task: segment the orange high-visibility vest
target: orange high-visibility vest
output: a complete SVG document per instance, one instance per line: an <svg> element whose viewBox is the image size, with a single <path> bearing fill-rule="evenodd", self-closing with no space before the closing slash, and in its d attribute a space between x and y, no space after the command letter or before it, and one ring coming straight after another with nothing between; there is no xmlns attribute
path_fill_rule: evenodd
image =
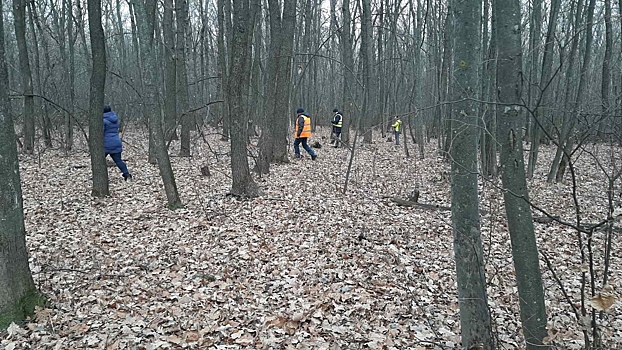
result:
<svg viewBox="0 0 622 350"><path fill-rule="evenodd" d="M302 132L299 137L298 135L299 127L298 121L298 117L296 120L296 124L294 138L310 138L311 136L311 121L309 117L303 114L301 115L304 119L304 125L302 131Z"/></svg>

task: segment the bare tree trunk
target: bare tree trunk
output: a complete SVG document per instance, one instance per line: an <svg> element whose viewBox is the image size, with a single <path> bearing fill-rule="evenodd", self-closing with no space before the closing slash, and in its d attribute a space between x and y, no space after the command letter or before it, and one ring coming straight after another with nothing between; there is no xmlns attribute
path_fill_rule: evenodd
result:
<svg viewBox="0 0 622 350"><path fill-rule="evenodd" d="M595 0L590 0L588 5L585 34L585 48L582 66L581 69L575 102L572 108L571 116L577 116L579 112L585 97L589 80L589 71L593 54L592 50L593 36L593 22L595 7ZM571 124L560 164L556 176L556 181L562 181L566 168L566 166L569 161L568 157L573 147L572 129L574 125Z"/></svg>
<svg viewBox="0 0 622 350"><path fill-rule="evenodd" d="M343 65L343 114L342 112L343 121L341 138L344 145L350 145L350 127L353 116L362 112L355 110L354 87L357 81L354 72L354 63L352 41L353 41L352 28L352 19L350 9L350 0L343 0L341 10L343 19L343 24L340 31L341 47L341 54Z"/></svg>
<svg viewBox="0 0 622 350"><path fill-rule="evenodd" d="M564 110L569 110L568 106L571 104L570 97L574 88L574 81L576 77L576 72L575 63L580 36L579 33L582 16L583 0L578 0L576 4L572 41L570 50L568 54L565 78L567 82L564 97ZM547 178L547 182L551 183L555 180L567 142L569 136L574 128L575 116L570 113L563 113L561 130L555 156L551 164Z"/></svg>
<svg viewBox="0 0 622 350"><path fill-rule="evenodd" d="M176 57L178 82L177 88L178 92L179 112L181 112L181 129L180 142L181 140L180 156L185 157L190 157L190 134L193 118L189 111L189 99L188 76L186 64L187 61L188 43L189 20L188 15L188 0L176 0L176 19L177 53Z"/></svg>
<svg viewBox="0 0 622 350"><path fill-rule="evenodd" d="M540 62L541 44L542 12L542 0L532 0L530 19L529 24L530 28L529 37L528 74L529 82L527 92L527 100L530 107L535 105L536 102L540 95L537 90L537 82L539 81L540 73L540 68L538 63ZM526 139L529 140L533 132L535 123L532 119L531 115L527 114L525 122L526 126Z"/></svg>
<svg viewBox="0 0 622 350"><path fill-rule="evenodd" d="M286 1L283 6L282 16L279 1L269 0L270 26L270 33L271 37L268 63L267 94L265 122L262 126L262 134L260 140L260 156L258 164L258 171L265 174L269 172L270 163L274 162L283 163L288 162L287 151L287 137L288 119L284 117L288 114L291 80L291 65L293 50L293 39L295 20L296 0Z"/></svg>
<svg viewBox="0 0 622 350"><path fill-rule="evenodd" d="M62 45L63 65L65 71L64 76L64 89L65 93L64 102L65 109L64 116L65 120L64 124L65 130L65 150L69 150L73 149L74 136L73 135L73 114L75 103L75 91L74 87L75 79L75 41L73 37L74 33L73 25L74 21L73 16L73 7L72 0L63 0L63 12L61 18L64 25L59 29L59 33L63 33L61 41Z"/></svg>
<svg viewBox="0 0 622 350"><path fill-rule="evenodd" d="M23 126L24 136L23 149L25 153L32 154L34 150L35 136L34 109L34 102L31 70L26 39L26 0L13 0L13 10L15 33L18 49L19 63L21 78L23 102Z"/></svg>
<svg viewBox="0 0 622 350"><path fill-rule="evenodd" d="M218 26L217 42L218 52L218 62L219 82L220 86L217 90L220 100L224 100L227 96L229 77L228 59L230 46L226 44L228 42L227 37L231 36L231 32L228 29L227 21L225 18L225 3L230 3L231 0L218 0L218 8L217 12ZM223 129L221 140L229 140L230 129L229 123L229 105L227 102L217 107L220 113L220 118L222 119Z"/></svg>
<svg viewBox="0 0 622 350"><path fill-rule="evenodd" d="M611 113L610 106L610 97L611 75L611 68L610 70L612 56L613 44L611 16L612 9L611 8L611 0L604 0L605 10L605 50L602 67L601 97L602 101L602 109L603 119L608 120ZM602 126L599 127L599 133L602 129Z"/></svg>
<svg viewBox="0 0 622 350"><path fill-rule="evenodd" d="M497 87L499 103L506 106L499 116L499 131L501 146L501 160L502 181L506 213L512 248L512 254L518 287L520 306L521 322L526 343L526 349L532 350L549 348L543 345L543 340L547 335L546 326L547 322L541 274L539 266L539 257L528 194L523 154L522 129L520 109L522 94L522 69L520 0L495 0L497 19L496 23L498 54Z"/></svg>
<svg viewBox="0 0 622 350"><path fill-rule="evenodd" d="M450 0L447 11L447 17L445 21L443 44L443 54L441 68L439 103L440 107L441 120L443 131L439 141L441 143L443 156L447 159L451 151L452 139L450 112L451 110L450 105L446 104L449 96L449 90L452 85L453 72L451 70L451 63L453 60L454 41L453 37L454 33L454 22L451 17L451 2Z"/></svg>
<svg viewBox="0 0 622 350"><path fill-rule="evenodd" d="M371 127L373 123L373 85L372 81L373 69L373 39L371 15L371 9L370 0L361 0L362 13L361 26L361 38L360 53L362 68L362 74L364 87L362 108L361 113L363 122L356 126L363 135L363 143L372 143L372 131Z"/></svg>
<svg viewBox="0 0 622 350"><path fill-rule="evenodd" d="M231 163L233 183L231 191L233 195L245 197L256 197L259 193L259 189L251 177L247 153L248 130L247 126L248 118L247 109L249 85L249 74L250 66L248 62L250 54L249 43L252 37L253 20L250 11L249 0L233 0L233 32L231 56L231 80L236 84L228 84L229 88L227 99L229 106L231 125Z"/></svg>
<svg viewBox="0 0 622 350"><path fill-rule="evenodd" d="M35 305L41 304L42 300L38 294L29 268L28 255L25 238L25 229L23 215L23 204L15 133L11 109L7 91L9 83L4 47L4 23L3 16L0 16L0 329L5 329L11 322L24 320L28 314L33 314ZM0 0L0 9L5 4Z"/></svg>
<svg viewBox="0 0 622 350"><path fill-rule="evenodd" d="M487 303L486 283L480 227L477 176L477 104L470 100L477 91L478 69L481 56L479 52L481 48L480 35L481 2L477 0L453 0L451 20L455 21L455 52L453 68L455 72L452 88L453 99L459 101L452 104L452 118L451 177L452 217L454 237L454 249L457 272L457 281L462 337L462 344L464 348L494 349L492 337L490 314Z"/></svg>
<svg viewBox="0 0 622 350"><path fill-rule="evenodd" d="M539 105L535 106L536 110L535 121L536 124L532 129L531 145L527 170L527 178L533 177L537 161L542 134L542 130L545 118L550 118L551 111L550 109L552 101L552 87L549 85L553 77L553 65L555 41L555 34L560 5L560 0L552 0L550 13L549 24L547 32L546 40L544 44L544 51L542 65L542 70L539 87L541 92L541 96Z"/></svg>
<svg viewBox="0 0 622 350"><path fill-rule="evenodd" d="M29 27L34 39L32 43L33 47L35 69L34 70L34 82L33 91L35 94L42 95L44 88L42 81L43 67L40 57L40 49L39 45L40 41L43 46L45 51L47 50L46 40L41 30L39 32L35 26L37 23L36 8L33 0L30 0L27 5L29 8ZM40 104L43 106L36 105L39 114L43 109L42 122L42 131L45 147L52 147L52 128L51 121L48 115L47 101Z"/></svg>
<svg viewBox="0 0 622 350"><path fill-rule="evenodd" d="M165 138L167 142L177 138L177 83L175 57L174 14L173 15L174 0L164 0L163 21L162 25L164 46L164 59L165 81L164 112Z"/></svg>
<svg viewBox="0 0 622 350"><path fill-rule="evenodd" d="M106 77L106 55L104 34L101 22L101 0L88 0L88 8L89 28L93 63L92 72L90 83L89 116L89 148L91 164L93 184L92 189L92 195L96 197L110 196L109 187L108 171L105 159L103 119L104 92Z"/></svg>
<svg viewBox="0 0 622 350"><path fill-rule="evenodd" d="M169 209L175 209L182 206L181 200L178 193L174 176L168 153L166 147L162 122L163 117L157 101L158 93L154 75L156 69L155 65L154 38L155 16L156 4L155 0L132 0L134 4L136 15L138 31L140 38L140 48L144 65L143 74L145 90L144 115L149 118L150 130L150 137L152 140L159 170L164 186L167 198Z"/></svg>

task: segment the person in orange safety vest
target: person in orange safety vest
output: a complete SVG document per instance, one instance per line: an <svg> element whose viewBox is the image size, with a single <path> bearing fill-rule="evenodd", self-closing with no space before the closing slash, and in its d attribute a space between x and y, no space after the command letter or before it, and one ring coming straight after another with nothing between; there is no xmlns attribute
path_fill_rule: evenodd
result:
<svg viewBox="0 0 622 350"><path fill-rule="evenodd" d="M294 144L295 158L301 158L299 145L302 143L303 148L308 152L312 160L316 160L317 156L313 150L308 144L308 140L311 136L311 119L304 113L304 109L300 108L297 111L297 117L295 127L295 132L294 137L295 139Z"/></svg>

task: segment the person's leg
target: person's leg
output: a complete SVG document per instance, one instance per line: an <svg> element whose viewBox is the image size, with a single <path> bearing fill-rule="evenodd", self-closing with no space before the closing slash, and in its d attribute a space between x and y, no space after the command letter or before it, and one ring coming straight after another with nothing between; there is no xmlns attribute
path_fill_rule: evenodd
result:
<svg viewBox="0 0 622 350"><path fill-rule="evenodd" d="M302 138L302 144L304 149L311 155L312 159L315 159L316 155L312 148L308 145L307 138Z"/></svg>
<svg viewBox="0 0 622 350"><path fill-rule="evenodd" d="M295 157L299 158L300 156L300 152L299 145L301 141L301 139L300 138L296 138L294 142L293 148L294 146Z"/></svg>
<svg viewBox="0 0 622 350"><path fill-rule="evenodd" d="M131 177L131 176L125 163L122 159L121 154L122 153L116 153L114 154L110 154L113 160L122 173L124 178Z"/></svg>
<svg viewBox="0 0 622 350"><path fill-rule="evenodd" d="M337 128L335 135L336 137L335 142L335 146L333 147L338 148L340 146L341 140L341 129L339 128Z"/></svg>
<svg viewBox="0 0 622 350"><path fill-rule="evenodd" d="M399 145L399 141L400 135L398 132L395 132L395 135L396 145Z"/></svg>

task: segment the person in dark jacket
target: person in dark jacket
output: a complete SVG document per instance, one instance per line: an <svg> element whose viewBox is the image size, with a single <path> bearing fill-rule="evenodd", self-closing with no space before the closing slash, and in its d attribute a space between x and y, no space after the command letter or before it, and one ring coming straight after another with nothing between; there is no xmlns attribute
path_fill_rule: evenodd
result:
<svg viewBox="0 0 622 350"><path fill-rule="evenodd" d="M331 144L335 144L335 148L339 147L342 129L343 122L343 118L341 113L336 108L332 111L334 112L333 118L331 122L332 126L332 137Z"/></svg>
<svg viewBox="0 0 622 350"><path fill-rule="evenodd" d="M122 142L119 133L119 119L115 112L111 110L110 106L104 106L103 112L104 132L104 145L106 156L110 155L113 160L122 173L124 180L132 179L132 176L129 172L126 164L122 159L121 154L123 150Z"/></svg>

